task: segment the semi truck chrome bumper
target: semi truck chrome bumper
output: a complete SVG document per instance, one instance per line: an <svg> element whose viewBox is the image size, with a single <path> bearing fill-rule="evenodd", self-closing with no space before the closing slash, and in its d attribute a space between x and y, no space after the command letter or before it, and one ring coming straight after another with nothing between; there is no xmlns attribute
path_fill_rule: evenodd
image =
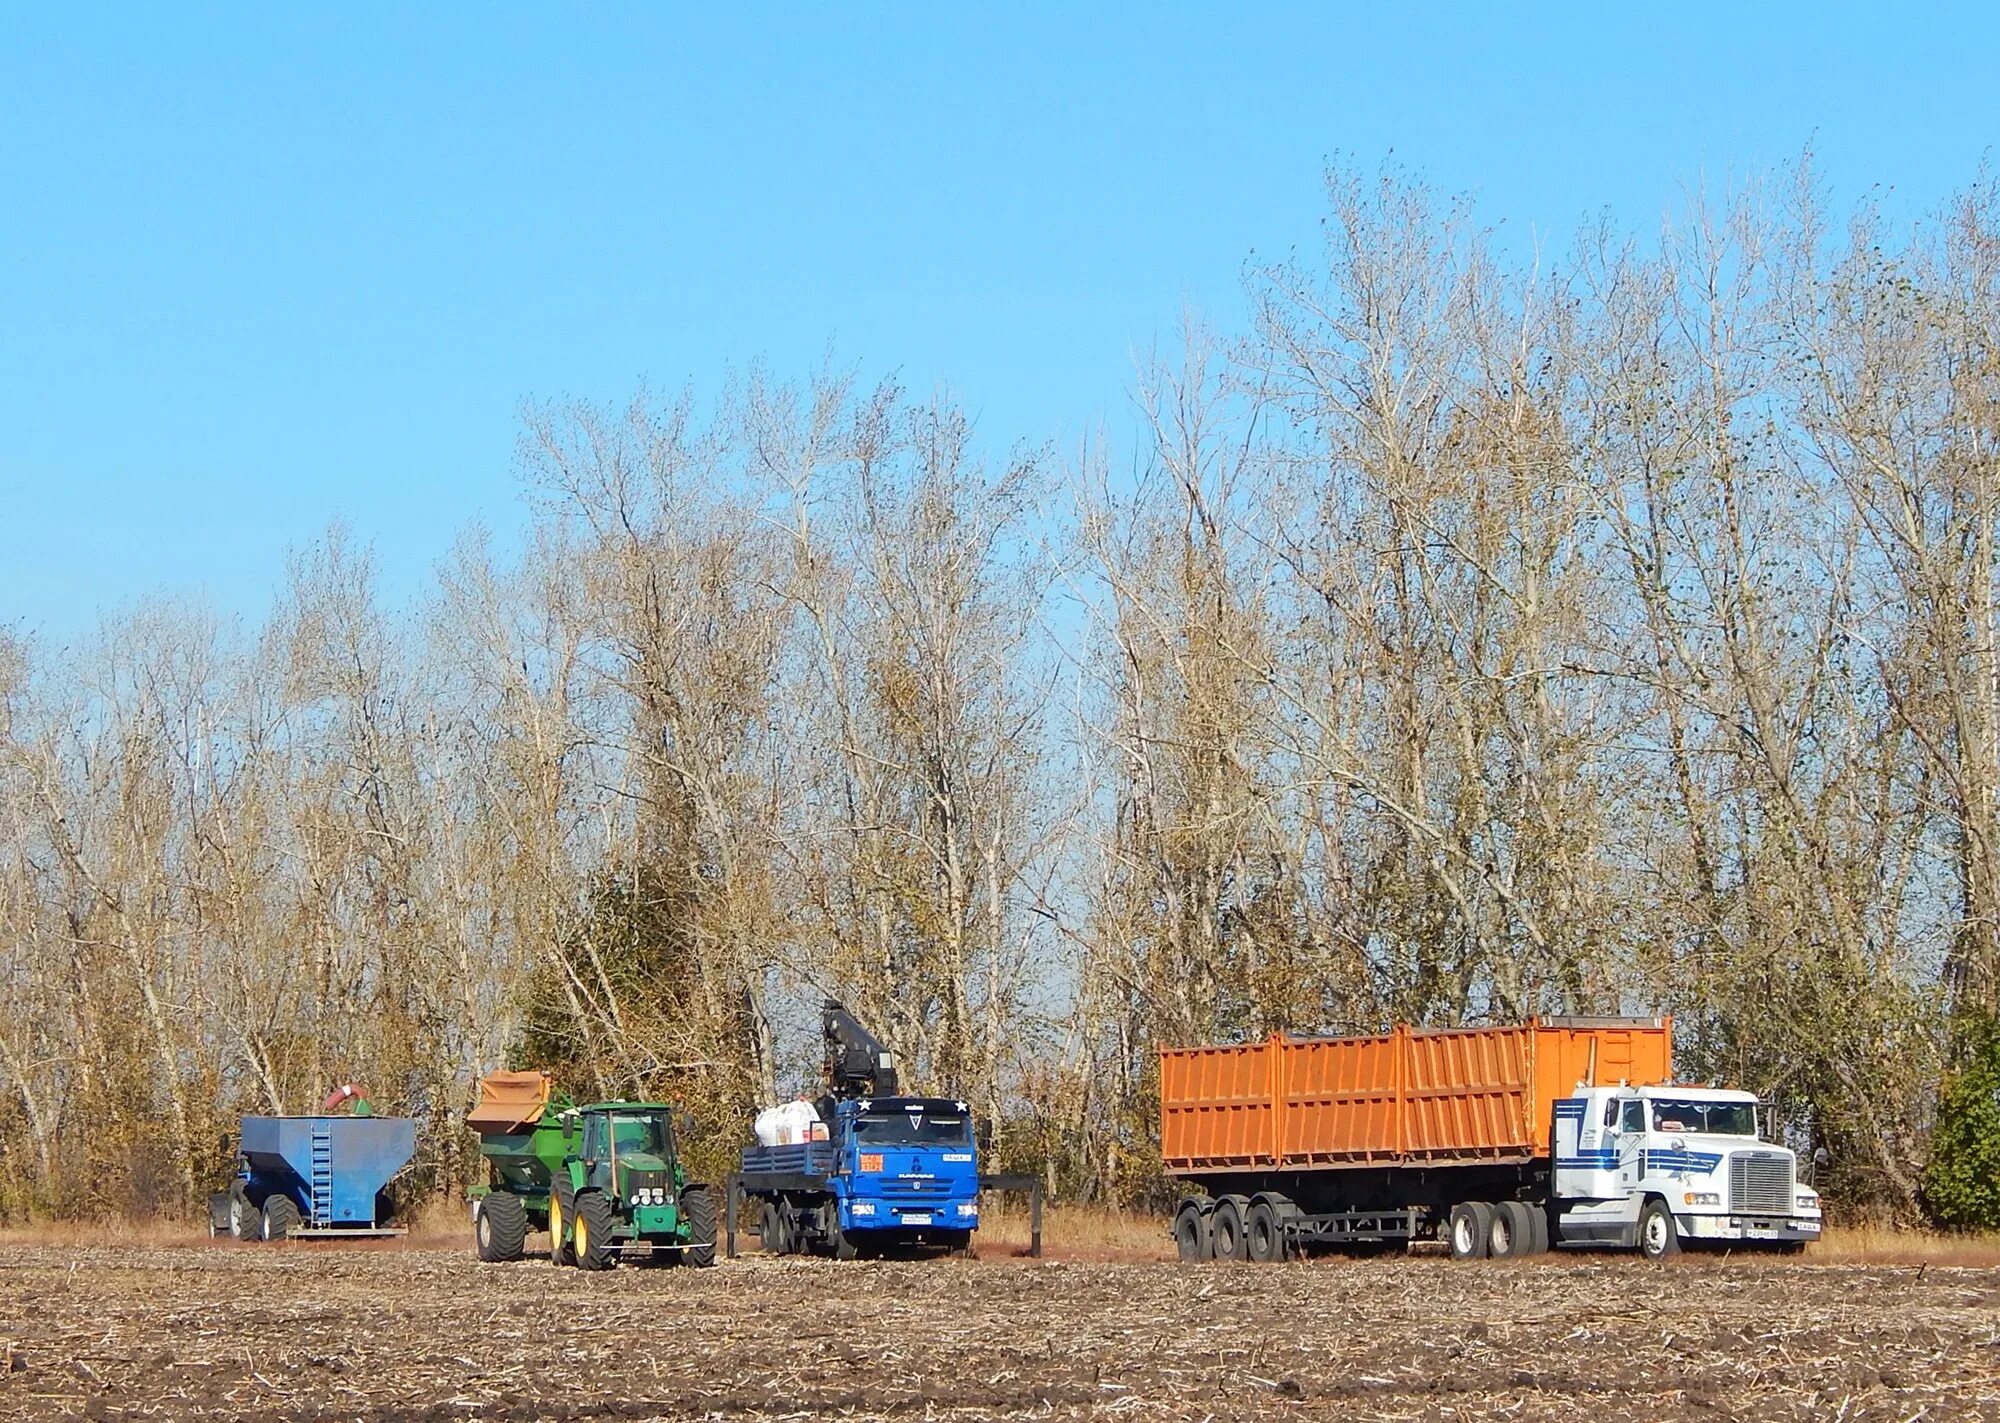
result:
<svg viewBox="0 0 2000 1423"><path fill-rule="evenodd" d="M1698 1240L1794 1242L1818 1240L1821 1233L1821 1219L1817 1217L1778 1217L1720 1214L1681 1215L1678 1222L1683 1235Z"/></svg>

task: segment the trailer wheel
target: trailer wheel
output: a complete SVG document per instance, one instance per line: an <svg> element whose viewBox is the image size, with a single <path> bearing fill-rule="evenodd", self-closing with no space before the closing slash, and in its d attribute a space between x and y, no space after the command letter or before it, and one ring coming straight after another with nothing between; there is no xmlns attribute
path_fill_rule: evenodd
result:
<svg viewBox="0 0 2000 1423"><path fill-rule="evenodd" d="M706 1186L692 1185L684 1188L681 1194L681 1205L688 1233L687 1243L679 1255L683 1264L697 1268L706 1268L714 1265L717 1217L714 1197Z"/></svg>
<svg viewBox="0 0 2000 1423"><path fill-rule="evenodd" d="M1639 1228L1639 1249L1646 1259L1660 1260L1679 1254L1681 1250L1678 1228L1671 1210L1663 1200L1655 1198L1648 1201L1641 1213Z"/></svg>
<svg viewBox="0 0 2000 1423"><path fill-rule="evenodd" d="M1239 1262L1247 1259L1245 1208L1247 1201L1244 1197L1231 1195L1219 1198L1212 1213L1211 1226L1214 1259Z"/></svg>
<svg viewBox="0 0 2000 1423"><path fill-rule="evenodd" d="M1493 1206L1483 1202L1467 1202L1453 1206L1448 1217L1447 1235L1452 1257L1461 1260L1483 1258L1488 1254L1493 1212Z"/></svg>
<svg viewBox="0 0 2000 1423"><path fill-rule="evenodd" d="M1198 1262L1214 1259L1214 1249L1209 1218L1198 1200L1190 1199L1183 1204L1176 1216L1174 1230L1178 1258L1185 1262Z"/></svg>
<svg viewBox="0 0 2000 1423"><path fill-rule="evenodd" d="M570 1233L575 1204L574 1190L568 1181L558 1178L551 1190L548 1221L551 1262L558 1266L575 1265L577 1260L573 1244L567 1237Z"/></svg>
<svg viewBox="0 0 2000 1423"><path fill-rule="evenodd" d="M1279 1207L1270 1200L1259 1199L1250 1206L1245 1223L1245 1253L1250 1262L1269 1263L1281 1261L1286 1257L1287 1249Z"/></svg>
<svg viewBox="0 0 2000 1423"><path fill-rule="evenodd" d="M285 1239L299 1226L301 1217L298 1207L288 1196L278 1193L267 1198L262 1212L261 1227L261 1238L267 1241L276 1241Z"/></svg>
<svg viewBox="0 0 2000 1423"><path fill-rule="evenodd" d="M230 1232L237 1240L247 1242L261 1239L261 1214L251 1201L243 1184L239 1181L232 1185L229 1192Z"/></svg>
<svg viewBox="0 0 2000 1423"><path fill-rule="evenodd" d="M1494 1258L1518 1258L1536 1253L1532 1210L1525 1203L1510 1200L1497 1203L1493 1208L1488 1237L1488 1255Z"/></svg>
<svg viewBox="0 0 2000 1423"><path fill-rule="evenodd" d="M1533 1235L1532 1253L1539 1255L1549 1253L1552 1247L1552 1228L1550 1211L1544 1204L1531 1204L1529 1208Z"/></svg>
<svg viewBox="0 0 2000 1423"><path fill-rule="evenodd" d="M523 1258L527 1225L525 1206L519 1197L504 1191L494 1191L482 1200L475 1221L475 1236L479 1260L491 1263L511 1262Z"/></svg>
<svg viewBox="0 0 2000 1423"><path fill-rule="evenodd" d="M574 1234L574 1251L577 1264L587 1271L609 1270L617 1261L614 1233L615 1221L611 1201L602 1191L590 1190L575 1197Z"/></svg>

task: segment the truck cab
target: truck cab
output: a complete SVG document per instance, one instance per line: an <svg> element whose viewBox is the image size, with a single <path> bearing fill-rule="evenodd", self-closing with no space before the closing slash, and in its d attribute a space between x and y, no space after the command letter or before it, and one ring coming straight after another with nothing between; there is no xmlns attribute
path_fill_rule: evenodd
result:
<svg viewBox="0 0 2000 1423"><path fill-rule="evenodd" d="M894 1097L835 1102L829 1137L838 1165L834 1183L842 1231L882 1244L963 1248L978 1223L979 1174L971 1115L965 1102L939 1098Z"/></svg>
<svg viewBox="0 0 2000 1423"><path fill-rule="evenodd" d="M1740 1090L1671 1086L1581 1087L1554 1102L1552 1202L1561 1241L1635 1246L1653 1259L1678 1252L1684 1242L1755 1243L1796 1249L1820 1236L1822 1214L1817 1192L1798 1183L1795 1153L1759 1138L1757 1098Z"/></svg>

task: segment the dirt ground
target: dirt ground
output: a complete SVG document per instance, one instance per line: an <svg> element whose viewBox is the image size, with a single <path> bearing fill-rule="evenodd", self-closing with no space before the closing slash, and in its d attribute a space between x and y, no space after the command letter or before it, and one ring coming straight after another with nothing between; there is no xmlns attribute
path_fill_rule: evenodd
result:
<svg viewBox="0 0 2000 1423"><path fill-rule="evenodd" d="M1434 1257L1253 1266L1007 1260L843 1264L749 1257L704 1271L626 1266L600 1276L533 1261L483 1267L464 1249L202 1244L0 1247L0 1417L93 1419L424 1420L895 1418L1784 1419L2000 1418L2000 1270L1698 1257L1654 1267L1629 1256L1569 1256L1465 1266Z"/></svg>

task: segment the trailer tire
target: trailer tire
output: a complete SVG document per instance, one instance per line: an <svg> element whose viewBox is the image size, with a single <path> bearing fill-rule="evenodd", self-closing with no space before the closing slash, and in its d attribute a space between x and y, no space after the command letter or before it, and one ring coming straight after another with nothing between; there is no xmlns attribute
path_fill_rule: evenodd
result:
<svg viewBox="0 0 2000 1423"><path fill-rule="evenodd" d="M569 1182L559 1177L553 1185L550 1196L548 1223L551 1261L558 1266L576 1265L577 1259L573 1245L568 1238L572 1227L575 1208L575 1194Z"/></svg>
<svg viewBox="0 0 2000 1423"><path fill-rule="evenodd" d="M697 1268L708 1268L714 1264L717 1220L715 1198L706 1186L692 1185L681 1190L681 1207L689 1237L680 1257L683 1264Z"/></svg>
<svg viewBox="0 0 2000 1423"><path fill-rule="evenodd" d="M1447 1238L1452 1258L1462 1260L1484 1258L1488 1255L1493 1207L1485 1202L1467 1202L1452 1206L1447 1221Z"/></svg>
<svg viewBox="0 0 2000 1423"><path fill-rule="evenodd" d="M1198 1200L1191 1199L1183 1203L1175 1218L1174 1231L1178 1258L1184 1262L1200 1262L1214 1259L1214 1248L1209 1216Z"/></svg>
<svg viewBox="0 0 2000 1423"><path fill-rule="evenodd" d="M289 1197L279 1193L275 1193L267 1198L261 1215L261 1238L267 1241L278 1241L287 1238L301 1223L301 1214L297 1206Z"/></svg>
<svg viewBox="0 0 2000 1423"><path fill-rule="evenodd" d="M494 1191L481 1200L475 1222L475 1239L479 1260L491 1263L515 1262L523 1257L527 1224L526 1209L520 1198L508 1192Z"/></svg>
<svg viewBox="0 0 2000 1423"><path fill-rule="evenodd" d="M615 1219L611 1201L602 1191L589 1190L575 1197L574 1250L577 1265L588 1271L610 1270L617 1258L614 1233Z"/></svg>
<svg viewBox="0 0 2000 1423"><path fill-rule="evenodd" d="M1219 1198L1211 1215L1211 1232L1214 1258L1222 1261L1241 1262L1247 1260L1246 1219L1247 1198L1236 1195L1230 1195Z"/></svg>
<svg viewBox="0 0 2000 1423"><path fill-rule="evenodd" d="M1283 1224L1285 1208L1277 1200L1259 1198L1252 1203L1246 1216L1244 1249L1247 1259L1256 1263L1272 1263L1284 1260L1288 1253Z"/></svg>
<svg viewBox="0 0 2000 1423"><path fill-rule="evenodd" d="M1649 1260L1662 1260L1680 1254L1681 1248L1677 1223L1670 1208L1663 1199L1655 1197L1647 1201L1641 1212L1638 1233L1638 1243L1641 1254Z"/></svg>
<svg viewBox="0 0 2000 1423"><path fill-rule="evenodd" d="M1497 1203L1493 1206L1488 1238L1488 1255L1493 1258L1519 1258L1535 1253L1534 1212L1523 1202L1510 1200Z"/></svg>
<svg viewBox="0 0 2000 1423"><path fill-rule="evenodd" d="M261 1214L248 1196L247 1188L240 1181L232 1184L229 1192L230 1234L236 1239L244 1243L261 1239Z"/></svg>

